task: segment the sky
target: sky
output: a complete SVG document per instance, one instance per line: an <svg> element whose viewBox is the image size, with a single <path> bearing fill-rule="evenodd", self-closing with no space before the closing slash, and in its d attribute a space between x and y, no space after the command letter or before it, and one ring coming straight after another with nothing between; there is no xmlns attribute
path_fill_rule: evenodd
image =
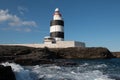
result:
<svg viewBox="0 0 120 80"><path fill-rule="evenodd" d="M0 44L12 44L27 43L25 44L32 43L43 43L44 37L49 35L50 21L52 19L55 8L59 8L62 15L64 19L65 27L64 25L65 31L65 40L69 40L67 41L73 40L83 42L85 42L87 47L105 47L109 49L111 51L120 51L120 0L0 0Z"/></svg>

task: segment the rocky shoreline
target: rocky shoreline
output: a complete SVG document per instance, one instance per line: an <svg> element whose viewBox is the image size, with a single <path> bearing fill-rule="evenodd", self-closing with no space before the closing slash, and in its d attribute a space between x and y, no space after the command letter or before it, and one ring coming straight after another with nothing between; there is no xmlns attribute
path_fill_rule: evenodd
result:
<svg viewBox="0 0 120 80"><path fill-rule="evenodd" d="M72 48L74 47L70 48L46 48L48 47L42 48L36 48L21 46L0 46L0 62L13 62L23 65L30 65L43 64L47 64L58 63L54 61L56 60L54 59L104 59L115 58L115 57L117 58L119 54L111 52L106 48L100 47L83 48L78 47Z"/></svg>
<svg viewBox="0 0 120 80"><path fill-rule="evenodd" d="M5 62L14 62L21 65L28 65L45 64L55 64L61 66L73 66L77 65L77 63L71 62L70 63L68 59L105 59L116 58L120 58L120 52L110 52L107 48L99 47L83 48L78 47L72 48L46 48L48 47L42 48L34 48L22 46L0 46L0 63ZM16 80L15 77L15 76L10 66L4 67L6 66L0 65L0 80ZM64 60L59 60L59 59L63 59ZM57 61L58 60L60 61ZM6 77L7 76L9 77Z"/></svg>
<svg viewBox="0 0 120 80"><path fill-rule="evenodd" d="M120 52L111 52L113 55L114 56L117 58L120 58Z"/></svg>

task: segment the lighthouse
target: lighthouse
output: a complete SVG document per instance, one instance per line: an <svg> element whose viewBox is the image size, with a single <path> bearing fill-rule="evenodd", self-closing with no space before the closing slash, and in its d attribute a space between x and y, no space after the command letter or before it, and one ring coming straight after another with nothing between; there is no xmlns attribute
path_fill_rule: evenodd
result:
<svg viewBox="0 0 120 80"><path fill-rule="evenodd" d="M22 46L33 47L38 48L42 48L46 47L51 48L63 48L76 47L80 47L85 48L85 43L84 42L74 41L65 41L64 38L64 21L61 14L59 10L59 8L56 8L54 13L53 18L50 22L50 35L49 36L45 36L44 39L44 43L40 44L13 44L11 45ZM10 45L12 44L7 44Z"/></svg>
<svg viewBox="0 0 120 80"><path fill-rule="evenodd" d="M64 41L64 22L61 14L58 7L57 9L56 7L54 14L53 13L53 18L50 22L50 37L54 39L56 41Z"/></svg>
<svg viewBox="0 0 120 80"><path fill-rule="evenodd" d="M50 36L48 36L44 37L44 44L40 46L42 46L43 47L56 48L60 48L75 47L85 47L85 43L77 41L65 41L64 38L64 21L61 14L58 7L57 9L56 7L54 14L53 13L53 18L50 22Z"/></svg>

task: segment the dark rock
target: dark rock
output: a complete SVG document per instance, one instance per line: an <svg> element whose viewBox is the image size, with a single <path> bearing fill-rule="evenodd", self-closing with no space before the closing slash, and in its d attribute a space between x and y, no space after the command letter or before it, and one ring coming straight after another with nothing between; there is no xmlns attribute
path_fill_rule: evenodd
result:
<svg viewBox="0 0 120 80"><path fill-rule="evenodd" d="M97 59L100 58L98 59L107 58L112 58L113 56L111 52L106 48L98 47L97 49L96 47L88 48L74 47L76 48L65 48L53 49L49 49L51 50L57 55L61 58L68 59Z"/></svg>
<svg viewBox="0 0 120 80"><path fill-rule="evenodd" d="M75 47L71 48L46 48L48 47L42 48L34 48L30 47L18 46L2 46L1 44L0 49L0 62L15 62L23 65L27 64L26 65L44 64L48 64L55 63L54 60L57 59L96 59L100 58L98 59L107 58L113 58L113 56L111 52L106 48L98 47L99 48L94 47L88 48ZM66 62L65 64L67 64Z"/></svg>
<svg viewBox="0 0 120 80"><path fill-rule="evenodd" d="M116 75L109 75L109 79L110 78L114 80L120 80L120 76Z"/></svg>
<svg viewBox="0 0 120 80"><path fill-rule="evenodd" d="M6 66L6 67L2 65L0 65L0 80L16 80L15 76L10 66Z"/></svg>
<svg viewBox="0 0 120 80"><path fill-rule="evenodd" d="M23 65L32 65L45 64L53 64L54 62L48 59L38 59L40 60L33 59L29 59L25 58L27 59L16 59L15 62L16 63Z"/></svg>
<svg viewBox="0 0 120 80"><path fill-rule="evenodd" d="M55 65L62 66L77 66L78 64L74 62L59 62L54 64L57 64Z"/></svg>
<svg viewBox="0 0 120 80"><path fill-rule="evenodd" d="M120 58L120 52L112 52L113 56L117 58Z"/></svg>

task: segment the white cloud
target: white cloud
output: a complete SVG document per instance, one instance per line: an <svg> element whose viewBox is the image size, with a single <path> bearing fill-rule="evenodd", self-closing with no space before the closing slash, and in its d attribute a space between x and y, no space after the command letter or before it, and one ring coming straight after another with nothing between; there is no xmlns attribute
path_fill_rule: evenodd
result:
<svg viewBox="0 0 120 80"><path fill-rule="evenodd" d="M31 29L29 28L16 28L15 31L20 31L21 32L22 31L27 32L31 32Z"/></svg>
<svg viewBox="0 0 120 80"><path fill-rule="evenodd" d="M31 29L29 28L25 28L24 31L27 32L31 32Z"/></svg>
<svg viewBox="0 0 120 80"><path fill-rule="evenodd" d="M0 10L0 22L9 21L13 22L16 21L20 21L20 20L16 15L12 15L8 13L8 10Z"/></svg>
<svg viewBox="0 0 120 80"><path fill-rule="evenodd" d="M0 30L8 31L9 30L21 32L31 32L33 30L30 28L26 27L22 28L24 27L5 27L7 28L3 28Z"/></svg>
<svg viewBox="0 0 120 80"><path fill-rule="evenodd" d="M8 10L0 10L0 22L2 22L10 19L11 16L8 14Z"/></svg>
<svg viewBox="0 0 120 80"><path fill-rule="evenodd" d="M20 27L24 26L25 27L36 27L37 25L35 21L25 21L18 17L18 16L10 14L8 10L0 10L0 23L6 22L9 26L16 27L16 28L15 27L16 31L20 31L19 30L21 31ZM26 28L28 29L24 29L24 31L29 32L32 30L29 28L30 29ZM18 29L16 29L17 27ZM20 28L18 28L18 27L19 27ZM23 29L22 28L22 30L23 30Z"/></svg>
<svg viewBox="0 0 120 80"><path fill-rule="evenodd" d="M27 8L20 6L17 7L17 8L20 14L24 15L24 12L27 12L29 10Z"/></svg>
<svg viewBox="0 0 120 80"><path fill-rule="evenodd" d="M15 22L10 22L9 25L12 26L31 26L36 27L37 26L35 22L36 21L13 21Z"/></svg>

